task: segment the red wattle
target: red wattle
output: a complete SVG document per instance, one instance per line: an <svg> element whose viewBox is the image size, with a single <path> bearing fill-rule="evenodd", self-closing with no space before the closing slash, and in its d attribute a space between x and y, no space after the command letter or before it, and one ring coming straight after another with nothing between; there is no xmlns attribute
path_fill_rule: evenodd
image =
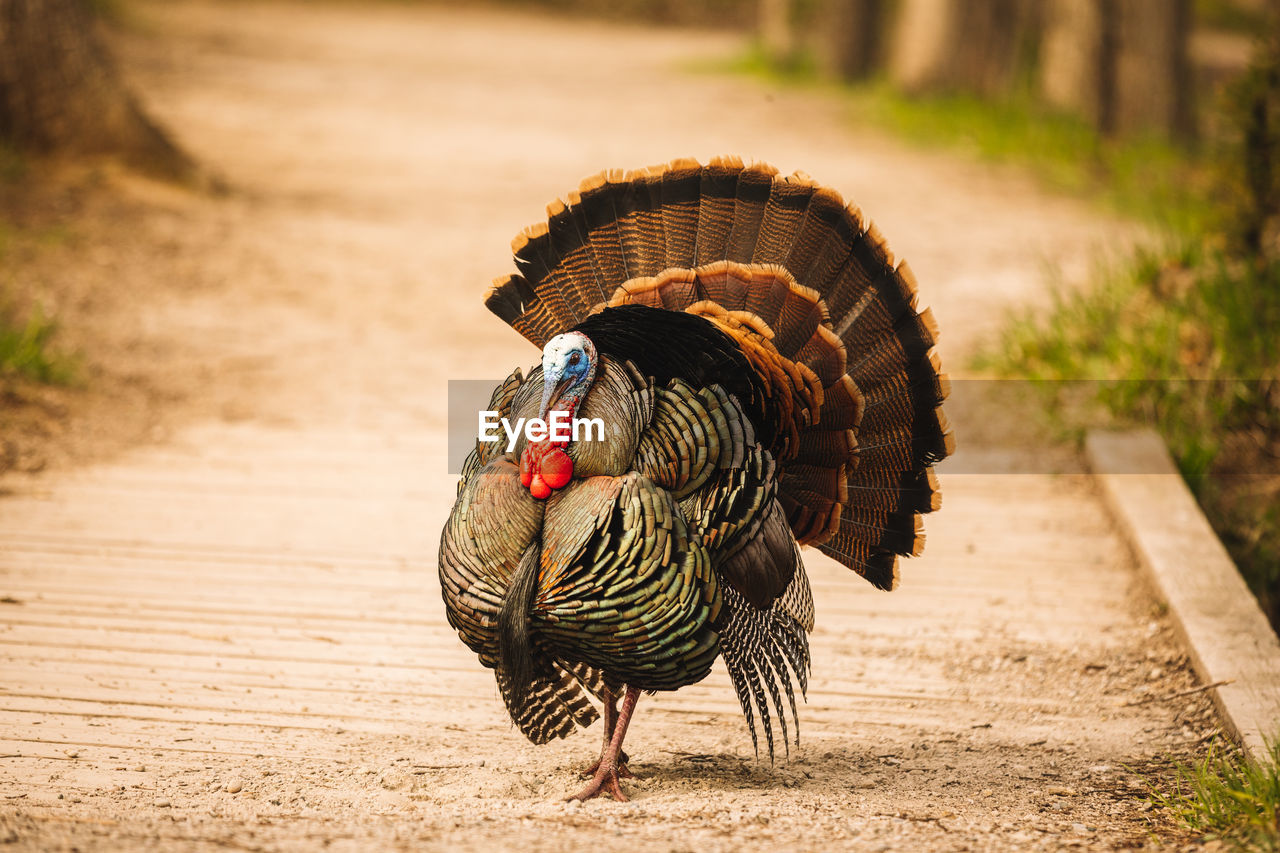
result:
<svg viewBox="0 0 1280 853"><path fill-rule="evenodd" d="M573 462L564 451L554 447L546 453L540 461L540 476L550 489L560 489L567 485L572 478L573 468Z"/></svg>
<svg viewBox="0 0 1280 853"><path fill-rule="evenodd" d="M545 499L550 496L552 490L544 481L540 474L535 474L529 487L531 495L537 499Z"/></svg>

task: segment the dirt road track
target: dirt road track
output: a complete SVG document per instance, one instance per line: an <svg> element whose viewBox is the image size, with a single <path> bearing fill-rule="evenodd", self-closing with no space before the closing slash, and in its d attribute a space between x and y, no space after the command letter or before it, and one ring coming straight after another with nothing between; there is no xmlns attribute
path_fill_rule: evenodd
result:
<svg viewBox="0 0 1280 853"><path fill-rule="evenodd" d="M550 200L596 169L734 152L806 171L860 203L915 270L944 330L943 355L954 373L1009 304L1037 300L1046 264L1078 277L1093 249L1124 237L1089 208L1044 196L1012 175L908 150L855 127L835 101L677 69L739 48L731 37L401 5L178 3L142 6L143 30L120 43L132 77L180 139L231 183L227 198L190 195L119 177L112 187L129 219L88 228L83 254L100 259L103 277L137 289L115 299L118 340L135 340L138 379L179 390L151 445L85 468L5 478L0 517L0 834L21 848L294 849L581 848L630 843L641 849L1052 849L1141 845L1152 828L1133 769L1191 749L1216 724L1203 697L1151 702L1191 685L1183 655L1147 596L1086 475L975 473L1000 450L979 440L942 476L946 508L929 522L927 555L904 566L902 590L882 595L818 555L808 557L820 613L801 747L775 766L756 761L724 672L684 692L643 698L628 744L638 774L632 803L559 804L598 745L595 731L543 749L526 744L507 721L492 680L445 626L433 567L438 533L454 492L444 467L445 380L498 377L536 354L479 304L486 281L508 269L507 241ZM960 437L988 435L982 410L953 413Z"/></svg>

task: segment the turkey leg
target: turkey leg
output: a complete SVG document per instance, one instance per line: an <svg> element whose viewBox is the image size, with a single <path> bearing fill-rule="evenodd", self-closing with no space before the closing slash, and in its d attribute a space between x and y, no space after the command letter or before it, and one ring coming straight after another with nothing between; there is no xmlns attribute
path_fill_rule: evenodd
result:
<svg viewBox="0 0 1280 853"><path fill-rule="evenodd" d="M604 704L603 743L601 758L582 771L581 775L587 777L593 776L597 771L612 739L618 717L618 712L616 704L617 697L608 686L604 686L602 699ZM624 750L618 753L617 770L618 778L634 778L634 774L627 768L628 756Z"/></svg>
<svg viewBox="0 0 1280 853"><path fill-rule="evenodd" d="M607 793L617 801L626 802L630 799L622 792L619 783L619 759L622 743L639 695L639 689L628 685L615 723L612 736L603 750L592 780L581 790L567 799L584 801ZM613 702L607 702L606 707L611 706Z"/></svg>

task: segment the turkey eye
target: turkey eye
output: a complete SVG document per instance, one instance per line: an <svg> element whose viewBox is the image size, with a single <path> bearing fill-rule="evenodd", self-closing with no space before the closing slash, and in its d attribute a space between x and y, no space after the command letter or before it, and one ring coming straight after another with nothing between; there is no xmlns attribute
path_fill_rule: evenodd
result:
<svg viewBox="0 0 1280 853"><path fill-rule="evenodd" d="M581 356L579 352L575 352L571 354L568 362L571 366L579 363Z"/></svg>

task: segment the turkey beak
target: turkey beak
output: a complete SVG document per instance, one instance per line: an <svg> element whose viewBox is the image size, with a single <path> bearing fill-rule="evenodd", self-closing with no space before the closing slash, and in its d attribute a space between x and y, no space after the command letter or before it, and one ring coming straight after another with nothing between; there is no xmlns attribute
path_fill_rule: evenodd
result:
<svg viewBox="0 0 1280 853"><path fill-rule="evenodd" d="M541 415L544 420L549 416L551 404L560 399L563 394L573 383L574 376L549 376L544 379L544 389L541 406Z"/></svg>

